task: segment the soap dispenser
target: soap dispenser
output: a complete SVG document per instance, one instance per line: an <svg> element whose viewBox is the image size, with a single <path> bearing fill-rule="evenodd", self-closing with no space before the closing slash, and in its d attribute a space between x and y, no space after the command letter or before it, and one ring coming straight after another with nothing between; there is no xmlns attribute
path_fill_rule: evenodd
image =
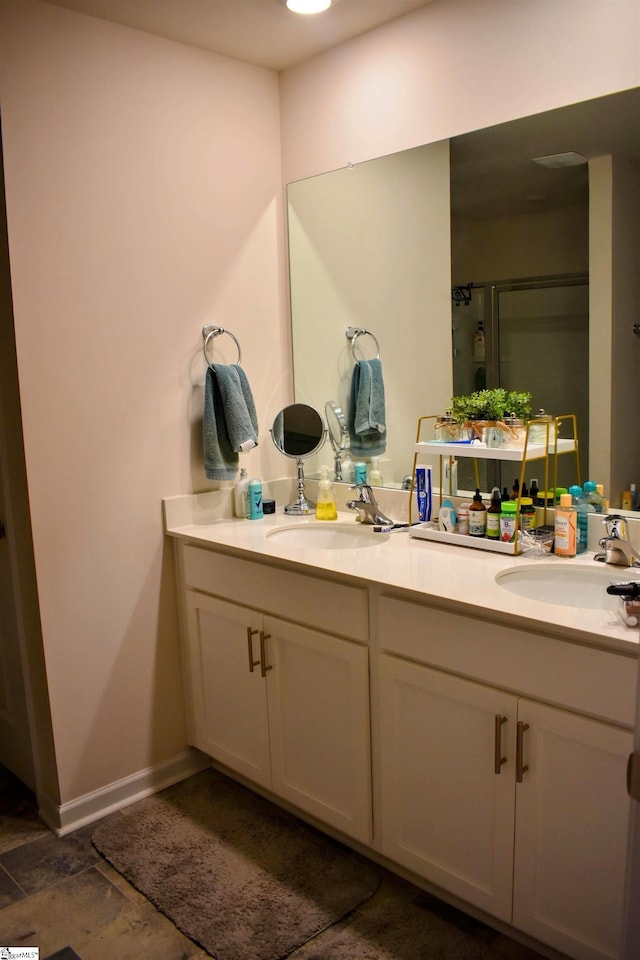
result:
<svg viewBox="0 0 640 960"><path fill-rule="evenodd" d="M319 482L318 493L316 508L316 519L321 520L333 520L337 519L337 510L335 501L335 497L332 485L328 477L328 467L324 465L321 468L321 478Z"/></svg>

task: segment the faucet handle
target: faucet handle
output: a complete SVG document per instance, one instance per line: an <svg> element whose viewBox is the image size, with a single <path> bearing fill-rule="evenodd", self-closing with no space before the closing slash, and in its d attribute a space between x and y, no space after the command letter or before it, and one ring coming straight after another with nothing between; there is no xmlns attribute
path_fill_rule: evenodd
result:
<svg viewBox="0 0 640 960"><path fill-rule="evenodd" d="M607 536L612 539L628 540L628 526L626 518L615 514L606 516L603 522L604 522L607 532Z"/></svg>
<svg viewBox="0 0 640 960"><path fill-rule="evenodd" d="M359 499L364 502L372 502L373 493L370 485L366 483L358 483L350 486L350 490L358 490Z"/></svg>

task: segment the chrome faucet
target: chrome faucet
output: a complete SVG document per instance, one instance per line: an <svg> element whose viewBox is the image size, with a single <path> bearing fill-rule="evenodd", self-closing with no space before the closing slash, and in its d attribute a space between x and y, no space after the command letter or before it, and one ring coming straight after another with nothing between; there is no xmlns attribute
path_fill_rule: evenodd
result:
<svg viewBox="0 0 640 960"><path fill-rule="evenodd" d="M607 534L599 540L599 545L605 549L601 552L595 554L594 559L614 565L628 567L640 566L640 556L634 549L629 541L628 526L626 518L618 515L609 515L603 521Z"/></svg>
<svg viewBox="0 0 640 960"><path fill-rule="evenodd" d="M349 500L346 504L347 508L351 510L357 510L359 515L357 519L362 523L382 525L392 524L393 522L381 512L374 495L371 486L365 483L361 483L350 486L349 490L358 490L359 500Z"/></svg>

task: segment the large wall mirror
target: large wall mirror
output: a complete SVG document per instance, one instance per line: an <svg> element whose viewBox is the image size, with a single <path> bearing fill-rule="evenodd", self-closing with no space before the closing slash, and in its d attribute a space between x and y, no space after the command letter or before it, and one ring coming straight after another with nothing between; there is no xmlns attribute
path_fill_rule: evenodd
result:
<svg viewBox="0 0 640 960"><path fill-rule="evenodd" d="M380 464L384 485L399 487L411 468L417 417L445 412L451 397L486 385L531 391L534 405L555 414L576 413L579 425L583 477L604 481L614 506L630 482L640 482L640 447L634 422L640 398L640 336L634 333L640 295L640 89L635 89L433 143L288 185L293 360L295 399L323 409L329 400L347 410L354 357L345 330L352 325L372 331L379 345L385 387L387 445ZM485 360L473 357L473 336L482 321L485 333ZM365 360L375 352L374 338L358 337L358 356Z"/></svg>

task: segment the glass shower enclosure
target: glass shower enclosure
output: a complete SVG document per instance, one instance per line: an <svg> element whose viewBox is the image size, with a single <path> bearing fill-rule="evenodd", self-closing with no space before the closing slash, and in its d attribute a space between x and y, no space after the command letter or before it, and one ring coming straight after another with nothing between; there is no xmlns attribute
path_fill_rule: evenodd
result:
<svg viewBox="0 0 640 960"><path fill-rule="evenodd" d="M496 387L532 393L532 414L542 409L553 416L575 413L577 420L582 481L587 480L587 459L589 428L589 287L588 273L469 284L452 290L452 331L454 396L467 394L480 389ZM513 462L479 461L481 489L486 493L494 486L511 491L515 477ZM577 481L575 456L558 458L558 485L567 487ZM462 458L458 464L458 489L472 490L475 486L473 461ZM484 335L484 354L474 346L474 337L481 325ZM532 477L543 487L543 477L537 477L535 461L529 467L528 486Z"/></svg>

